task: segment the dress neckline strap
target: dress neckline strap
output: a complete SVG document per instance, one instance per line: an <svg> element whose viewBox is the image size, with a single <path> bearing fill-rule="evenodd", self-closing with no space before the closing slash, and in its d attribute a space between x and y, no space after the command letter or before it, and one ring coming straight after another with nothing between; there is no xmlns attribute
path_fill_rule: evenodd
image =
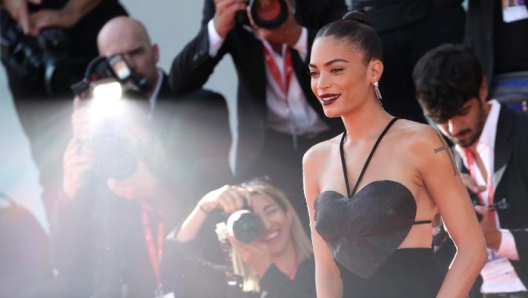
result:
<svg viewBox="0 0 528 298"><path fill-rule="evenodd" d="M389 122L385 128L376 141L367 159L353 188L352 193L350 190L349 180L348 179L346 163L344 155L344 143L346 136L346 129L344 132L341 139L340 146L340 154L344 176L346 186L347 190L347 194L349 198L353 196L356 192L362 178L372 158L374 153L382 139L391 127L399 118L395 117Z"/></svg>

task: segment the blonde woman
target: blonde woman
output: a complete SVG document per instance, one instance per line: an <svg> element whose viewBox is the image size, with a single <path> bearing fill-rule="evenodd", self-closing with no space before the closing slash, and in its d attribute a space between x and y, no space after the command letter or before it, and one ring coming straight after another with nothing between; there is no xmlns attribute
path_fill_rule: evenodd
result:
<svg viewBox="0 0 528 298"><path fill-rule="evenodd" d="M260 297L265 293L268 298L279 297L283 298L292 297L315 297L314 268L311 243L302 226L298 216L288 200L282 192L267 182L254 182L235 186L224 186L208 193L200 200L175 234L175 239L187 250L196 251L196 247L206 245L198 240L198 234L214 232L214 223L225 221L225 217L238 210L249 207L262 221L264 228L263 234L256 240L248 244L239 241L231 235L227 235L232 249L232 264L225 264L232 267L235 274L242 277L241 290L242 297ZM212 235L207 239L216 241L216 237ZM194 286L187 283L186 287Z"/></svg>

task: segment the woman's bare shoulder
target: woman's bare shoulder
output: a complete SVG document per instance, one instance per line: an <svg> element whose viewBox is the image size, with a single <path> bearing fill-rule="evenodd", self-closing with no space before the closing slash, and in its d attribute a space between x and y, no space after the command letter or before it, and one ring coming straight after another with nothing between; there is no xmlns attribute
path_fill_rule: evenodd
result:
<svg viewBox="0 0 528 298"><path fill-rule="evenodd" d="M439 132L434 128L426 124L419 123L407 120L400 120L401 122L399 126L397 139L402 142L398 145L404 146L406 152L413 154L417 153L432 146L437 146L444 143L443 139Z"/></svg>
<svg viewBox="0 0 528 298"><path fill-rule="evenodd" d="M324 162L332 150L339 150L339 145L342 134L322 142L316 144L306 151L303 158L303 165L305 166L311 164L317 163Z"/></svg>

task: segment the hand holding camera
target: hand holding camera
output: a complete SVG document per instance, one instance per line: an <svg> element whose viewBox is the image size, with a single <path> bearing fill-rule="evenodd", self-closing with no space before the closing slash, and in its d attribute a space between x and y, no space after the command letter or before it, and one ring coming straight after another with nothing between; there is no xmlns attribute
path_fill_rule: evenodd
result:
<svg viewBox="0 0 528 298"><path fill-rule="evenodd" d="M235 212L242 209L249 204L248 199L250 195L247 191L240 187L231 185L225 185L225 186L210 192L203 197L198 203L199 207L206 212L210 213L215 209L219 209L223 211L226 215L230 215Z"/></svg>
<svg viewBox="0 0 528 298"><path fill-rule="evenodd" d="M25 34L28 34L30 30L30 24L28 10L28 3L39 4L41 3L41 0L3 0L2 3L12 18L16 20L21 26Z"/></svg>
<svg viewBox="0 0 528 298"><path fill-rule="evenodd" d="M256 31L258 35L276 45L285 44L292 46L297 42L302 32L302 28L296 21L293 15L293 10L288 0L215 0L216 11L214 18L214 24L217 32L224 39L237 23L249 23Z"/></svg>
<svg viewBox="0 0 528 298"><path fill-rule="evenodd" d="M69 198L73 198L77 195L78 191L86 185L87 181L87 177L86 173L93 169L95 162L95 154L92 149L81 145L76 139L71 139L63 156L63 170L64 174L63 185L63 191Z"/></svg>
<svg viewBox="0 0 528 298"><path fill-rule="evenodd" d="M234 236L229 236L229 240L234 250L236 250L241 255L244 262L248 265L261 277L265 274L268 269L273 263L271 255L265 243L259 241L255 241L250 243L245 243L236 239Z"/></svg>
<svg viewBox="0 0 528 298"><path fill-rule="evenodd" d="M230 31L232 30L236 23L236 16L238 12L242 11L246 11L248 2L247 0L215 0L216 11L214 17L214 23L216 30L221 37L225 38Z"/></svg>

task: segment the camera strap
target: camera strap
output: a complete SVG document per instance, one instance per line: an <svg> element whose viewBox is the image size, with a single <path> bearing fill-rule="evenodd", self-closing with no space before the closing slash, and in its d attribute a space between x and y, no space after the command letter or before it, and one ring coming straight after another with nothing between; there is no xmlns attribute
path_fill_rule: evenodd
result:
<svg viewBox="0 0 528 298"><path fill-rule="evenodd" d="M293 65L291 52L291 48L287 47L284 55L283 76L282 76L276 63L271 53L268 48L264 45L262 45L266 63L270 71L275 82L279 87L284 94L284 98L287 108L288 115L290 119L290 123L293 140L293 145L296 150L297 148L297 137L295 132L295 128L293 115L290 107L288 97L293 69Z"/></svg>
<svg viewBox="0 0 528 298"><path fill-rule="evenodd" d="M149 222L148 214L146 210L142 210L141 215L147 248L149 258L154 274L157 286L155 297L163 297L163 293L162 286L160 265L162 260L163 253L164 233L164 225L160 220L158 224L157 235L157 245L155 245L153 235L152 228Z"/></svg>

